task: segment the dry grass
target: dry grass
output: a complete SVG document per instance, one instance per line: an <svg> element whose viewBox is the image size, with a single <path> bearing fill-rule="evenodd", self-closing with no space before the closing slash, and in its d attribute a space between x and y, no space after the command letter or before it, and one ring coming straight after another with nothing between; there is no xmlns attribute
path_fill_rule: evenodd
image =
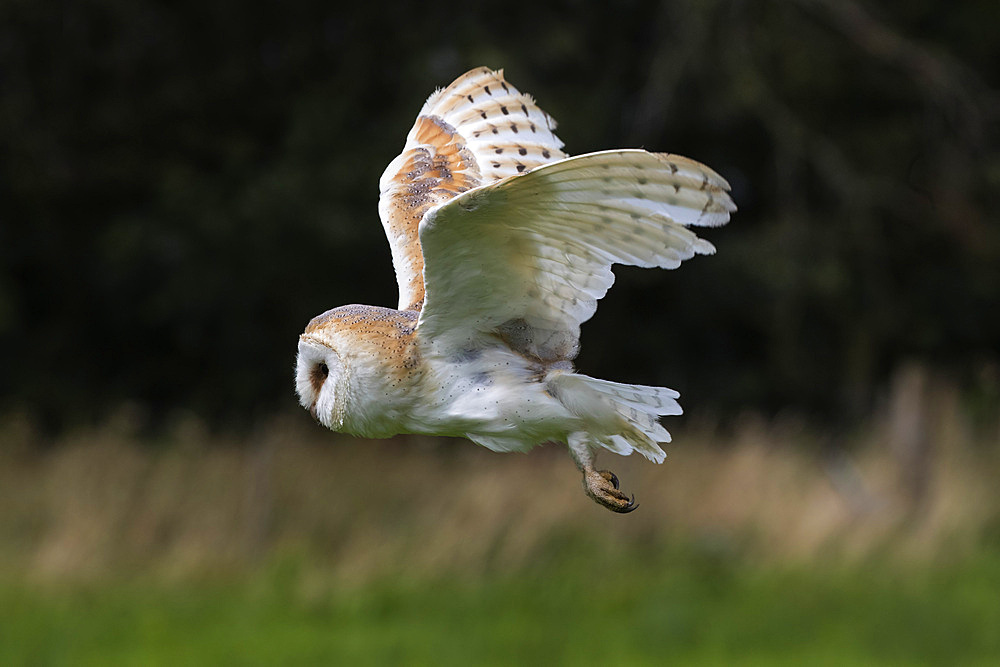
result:
<svg viewBox="0 0 1000 667"><path fill-rule="evenodd" d="M642 508L627 516L616 516L594 505L582 492L578 475L566 453L552 446L524 455L497 455L465 442L402 437L389 441L360 441L328 434L300 414L278 419L243 441L210 438L193 423L182 424L162 443L137 442L125 417L99 430L70 435L43 449L33 446L34 435L21 419L8 418L0 428L0 563L7 572L43 580L93 577L139 571L170 577L245 570L275 559L302 556L339 581L363 583L384 574L421 576L527 567L550 552L583 544L612 555L627 545L663 550L685 543L706 550L737 551L743 558L787 562L856 560L874 553L924 561L965 553L998 527L1000 500L994 490L1000 471L998 429L977 434L962 420L955 392L930 393L920 381L899 387L885 414L843 444L819 437L791 421L770 423L747 417L725 435L706 425L677 429L667 462L659 467L635 457L603 456L601 462L618 473L626 489L635 492ZM916 404L905 395L917 390Z"/></svg>

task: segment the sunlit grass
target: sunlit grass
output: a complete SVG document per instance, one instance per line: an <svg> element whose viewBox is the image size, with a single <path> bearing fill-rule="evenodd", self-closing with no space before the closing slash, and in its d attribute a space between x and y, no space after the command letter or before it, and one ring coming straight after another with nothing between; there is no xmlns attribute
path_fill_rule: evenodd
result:
<svg viewBox="0 0 1000 667"><path fill-rule="evenodd" d="M11 581L0 587L0 665L215 664L664 664L778 664L951 665L998 664L1000 653L1000 554L986 552L961 563L907 570L876 563L845 568L753 567L694 551L659 556L628 549L613 556L586 551L554 556L542 565L521 571L429 580L396 577L349 588L311 583L305 567L293 562L280 563L255 575L203 582L126 581L48 585L41 590Z"/></svg>

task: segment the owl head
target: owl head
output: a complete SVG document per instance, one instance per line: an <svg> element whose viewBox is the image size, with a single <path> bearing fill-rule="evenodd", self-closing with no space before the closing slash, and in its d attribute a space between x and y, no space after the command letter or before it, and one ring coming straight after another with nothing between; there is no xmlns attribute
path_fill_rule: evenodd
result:
<svg viewBox="0 0 1000 667"><path fill-rule="evenodd" d="M343 427L346 372L345 365L332 340L320 332L312 332L306 331L299 339L296 367L296 389L300 404L325 426L336 431Z"/></svg>
<svg viewBox="0 0 1000 667"><path fill-rule="evenodd" d="M417 345L414 334L418 314L370 306L348 305L333 309L312 319L299 339L296 373L296 387L300 402L322 424L333 430L366 437L387 437L399 432L398 415L409 408L409 402L419 393L415 386L421 376Z"/></svg>

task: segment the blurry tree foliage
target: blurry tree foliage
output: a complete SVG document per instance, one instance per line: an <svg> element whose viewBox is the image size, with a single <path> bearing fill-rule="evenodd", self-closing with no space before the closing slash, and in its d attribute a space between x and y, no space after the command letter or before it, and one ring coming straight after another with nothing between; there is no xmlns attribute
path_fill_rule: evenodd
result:
<svg viewBox="0 0 1000 667"><path fill-rule="evenodd" d="M585 330L580 366L591 375L676 387L693 410L794 409L826 421L848 420L867 411L892 369L907 359L925 360L969 383L996 382L1000 331L999 120L1000 6L995 0L896 3L854 0L706 0L536 3L505 11L495 6L450 15L424 4L390 10L384 3L278 2L95 0L62 3L7 0L0 13L0 410L29 409L55 428L97 418L128 400L147 407L156 418L187 409L219 424L239 424L293 406L292 369L297 335L311 316L348 302L395 305L389 252L377 217L377 178L397 152L425 96L480 63L498 68L556 117L570 153L628 145L680 153L704 161L730 179L740 210L728 228L705 232L720 251L671 273L627 269Z"/></svg>

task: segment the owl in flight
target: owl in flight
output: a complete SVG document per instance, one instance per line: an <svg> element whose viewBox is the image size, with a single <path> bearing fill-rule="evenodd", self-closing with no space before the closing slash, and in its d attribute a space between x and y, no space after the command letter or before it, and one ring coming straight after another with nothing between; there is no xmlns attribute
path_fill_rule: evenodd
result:
<svg viewBox="0 0 1000 667"><path fill-rule="evenodd" d="M328 429L378 439L401 433L460 436L498 452L525 451L545 442L564 443L582 474L585 493L604 507L623 514L638 507L611 471L595 469L595 453L602 448L625 456L635 451L660 464L666 455L659 445L671 439L657 418L681 413L677 392L661 387L621 384L576 373L572 363L579 349L580 325L591 317L613 282L612 264L673 269L696 254L712 254L715 248L688 227L724 225L736 209L724 179L708 167L685 157L639 150L610 150L569 157L553 131L556 122L503 78L502 72L478 67L427 98L401 152L389 165L380 180L379 214L389 242L399 290L398 309L361 305L336 307L311 320L299 340L295 386L301 404Z"/></svg>

